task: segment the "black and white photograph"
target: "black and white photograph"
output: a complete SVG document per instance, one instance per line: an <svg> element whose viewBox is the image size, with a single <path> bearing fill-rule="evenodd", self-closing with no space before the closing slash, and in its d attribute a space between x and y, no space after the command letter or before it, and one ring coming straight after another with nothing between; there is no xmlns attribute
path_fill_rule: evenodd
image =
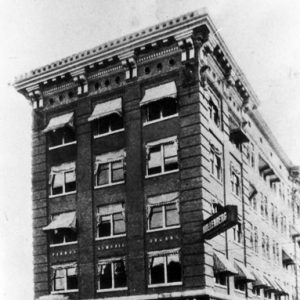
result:
<svg viewBox="0 0 300 300"><path fill-rule="evenodd" d="M196 0L0 0L0 138L0 299L11 300L248 300L300 300L300 141L300 0L294 0Z"/></svg>

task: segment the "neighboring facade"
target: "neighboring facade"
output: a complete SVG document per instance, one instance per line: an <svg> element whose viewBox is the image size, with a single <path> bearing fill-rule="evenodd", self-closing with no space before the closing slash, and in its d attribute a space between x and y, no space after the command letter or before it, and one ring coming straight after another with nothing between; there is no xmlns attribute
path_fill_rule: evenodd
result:
<svg viewBox="0 0 300 300"><path fill-rule="evenodd" d="M300 233L299 169L292 164L283 152L257 109L259 103L249 84L232 57L206 12L202 11L187 14L69 57L33 71L15 82L15 88L33 104L32 196L33 201L34 267L35 298L48 299L148 299L298 299L299 249L297 237Z"/></svg>

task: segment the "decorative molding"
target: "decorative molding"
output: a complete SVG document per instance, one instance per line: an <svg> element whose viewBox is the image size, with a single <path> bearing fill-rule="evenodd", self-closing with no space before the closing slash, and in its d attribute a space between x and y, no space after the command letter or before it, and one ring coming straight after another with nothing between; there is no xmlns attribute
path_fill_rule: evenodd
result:
<svg viewBox="0 0 300 300"><path fill-rule="evenodd" d="M162 50L162 51L147 55L148 56L141 57L141 58L137 60L137 64L142 64L146 62L152 61L158 58L168 56L171 54L173 54L179 51L179 47L178 46L174 46L174 47L168 49Z"/></svg>
<svg viewBox="0 0 300 300"><path fill-rule="evenodd" d="M80 70L77 70L73 72L71 72L71 75L76 85L77 83L77 95L83 95L88 93L88 83L84 68Z"/></svg>
<svg viewBox="0 0 300 300"><path fill-rule="evenodd" d="M34 86L29 87L26 89L27 95L27 96L31 102L33 109L36 109L41 108L44 106L44 102L43 97L40 88L39 84Z"/></svg>
<svg viewBox="0 0 300 300"><path fill-rule="evenodd" d="M181 61L183 62L194 58L195 56L194 41L193 43L192 37L191 39L193 33L192 29L189 29L175 36L175 39L178 43L179 49L180 47L182 51L181 54Z"/></svg>

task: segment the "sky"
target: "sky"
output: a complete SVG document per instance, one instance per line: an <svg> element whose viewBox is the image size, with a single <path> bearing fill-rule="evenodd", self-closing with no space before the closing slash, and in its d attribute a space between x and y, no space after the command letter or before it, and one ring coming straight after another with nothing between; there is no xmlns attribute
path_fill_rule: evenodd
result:
<svg viewBox="0 0 300 300"><path fill-rule="evenodd" d="M300 165L300 144L298 140L300 133L300 29L300 0L253 0L249 1L231 0L111 0L0 0L0 89L1 93L0 106L0 227L0 299L33 299L31 217L31 108L23 96L19 95L9 83L13 82L14 77L51 62L79 51L94 47L104 42L182 14L191 11L206 7L225 42L256 93L261 103L259 109L286 153L296 165Z"/></svg>

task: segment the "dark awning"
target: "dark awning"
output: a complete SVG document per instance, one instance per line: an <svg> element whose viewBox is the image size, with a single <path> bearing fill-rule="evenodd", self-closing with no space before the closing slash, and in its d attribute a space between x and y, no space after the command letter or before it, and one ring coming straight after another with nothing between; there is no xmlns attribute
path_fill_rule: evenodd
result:
<svg viewBox="0 0 300 300"><path fill-rule="evenodd" d="M218 274L220 274L221 273L226 275L229 276L237 275L238 273L233 264L222 254L218 252L214 252L213 259L214 257L214 272Z"/></svg>
<svg viewBox="0 0 300 300"><path fill-rule="evenodd" d="M293 255L290 255L287 251L283 249L282 252L282 259L284 263L288 265L295 264L294 260L292 256Z"/></svg>
<svg viewBox="0 0 300 300"><path fill-rule="evenodd" d="M286 290L283 285L276 280L273 281L276 283L276 284L278 288L278 294L281 295L287 295L289 294Z"/></svg>
<svg viewBox="0 0 300 300"><path fill-rule="evenodd" d="M47 226L43 228L44 231L48 231L60 229L71 229L76 230L76 212L69 212L67 213L63 213L58 215L54 217L51 223Z"/></svg>
<svg viewBox="0 0 300 300"><path fill-rule="evenodd" d="M279 288L277 284L273 281L274 280L270 278L272 277L265 277L267 276L264 277L267 283L268 283L268 287L265 288L266 291L272 292L276 294L280 293L279 292Z"/></svg>
<svg viewBox="0 0 300 300"><path fill-rule="evenodd" d="M238 128L231 128L230 131L230 140L237 144L241 144L244 143L249 142L249 138L247 136L245 132L241 127L236 127Z"/></svg>
<svg viewBox="0 0 300 300"><path fill-rule="evenodd" d="M252 274L247 268L245 265L237 261L235 261L235 266L238 271L238 275L237 273L236 278L241 280L245 282L251 282L255 281L255 277Z"/></svg>

